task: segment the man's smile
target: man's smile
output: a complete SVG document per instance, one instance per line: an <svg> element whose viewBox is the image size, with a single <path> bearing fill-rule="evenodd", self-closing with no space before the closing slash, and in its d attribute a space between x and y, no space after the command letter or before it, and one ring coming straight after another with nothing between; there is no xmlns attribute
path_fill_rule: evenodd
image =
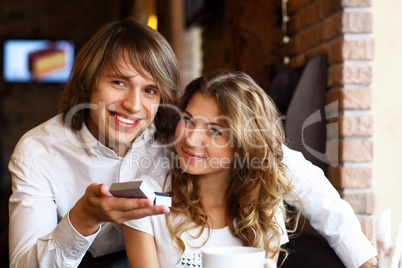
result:
<svg viewBox="0 0 402 268"><path fill-rule="evenodd" d="M137 118L133 117L129 118L120 114L118 114L114 112L109 111L111 115L119 121L125 124L129 124L131 125L139 123L142 119L141 118Z"/></svg>

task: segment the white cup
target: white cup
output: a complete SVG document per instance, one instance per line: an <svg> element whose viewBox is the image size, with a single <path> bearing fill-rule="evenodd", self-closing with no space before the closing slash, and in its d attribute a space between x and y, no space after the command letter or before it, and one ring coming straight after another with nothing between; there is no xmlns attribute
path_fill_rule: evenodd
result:
<svg viewBox="0 0 402 268"><path fill-rule="evenodd" d="M226 246L224 247L213 247L207 248L202 250L202 262L203 268L262 268L266 267L265 264L267 264L269 268L277 268L276 263L271 259L265 258L266 252L262 249L253 247L231 246Z"/></svg>

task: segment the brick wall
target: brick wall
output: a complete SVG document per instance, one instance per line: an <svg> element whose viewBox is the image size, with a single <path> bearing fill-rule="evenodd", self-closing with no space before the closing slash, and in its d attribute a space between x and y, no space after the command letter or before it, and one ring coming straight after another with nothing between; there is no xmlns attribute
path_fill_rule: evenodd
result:
<svg viewBox="0 0 402 268"><path fill-rule="evenodd" d="M327 104L335 104L338 108L337 116L329 119L329 123L336 123L338 127L337 131L337 137L329 139L327 148L335 148L327 157L334 162L329 167L327 173L329 179L345 200L351 204L361 223L364 232L368 238L372 240L373 222L371 215L374 210L374 201L372 189L373 131L373 121L371 113L371 92L372 69L371 62L374 56L374 43L371 35L372 25L371 0L287 0L287 14L289 18L287 25L287 34L290 38L287 48L290 67L295 68L305 65L307 61L316 55L323 54L328 54Z"/></svg>

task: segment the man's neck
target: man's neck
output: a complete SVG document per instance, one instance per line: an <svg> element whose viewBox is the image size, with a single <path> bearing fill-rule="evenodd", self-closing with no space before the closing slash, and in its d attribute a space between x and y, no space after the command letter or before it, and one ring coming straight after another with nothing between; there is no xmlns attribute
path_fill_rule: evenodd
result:
<svg viewBox="0 0 402 268"><path fill-rule="evenodd" d="M118 156L123 157L125 156L130 149L132 144L119 144L115 146L113 146L105 145L115 152Z"/></svg>

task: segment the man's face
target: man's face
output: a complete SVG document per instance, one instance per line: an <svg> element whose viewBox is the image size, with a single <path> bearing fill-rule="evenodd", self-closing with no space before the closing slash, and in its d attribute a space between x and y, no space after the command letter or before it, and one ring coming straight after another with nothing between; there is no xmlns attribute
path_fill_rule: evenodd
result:
<svg viewBox="0 0 402 268"><path fill-rule="evenodd" d="M106 66L100 71L95 84L91 90L90 103L95 105L96 109L90 109L90 114L88 122L88 127L93 136L112 149L119 155L124 155L135 139L153 120L157 112L161 97L160 92L154 80L142 76L134 68L131 64L129 59L124 57L124 53L122 53L119 60L119 66L117 66L123 75L116 73L113 68ZM125 148L122 152L122 148Z"/></svg>

